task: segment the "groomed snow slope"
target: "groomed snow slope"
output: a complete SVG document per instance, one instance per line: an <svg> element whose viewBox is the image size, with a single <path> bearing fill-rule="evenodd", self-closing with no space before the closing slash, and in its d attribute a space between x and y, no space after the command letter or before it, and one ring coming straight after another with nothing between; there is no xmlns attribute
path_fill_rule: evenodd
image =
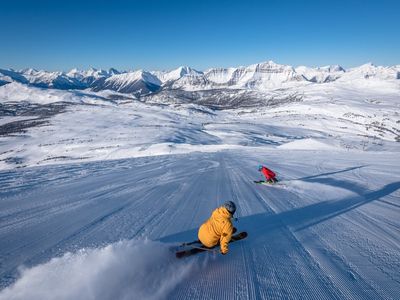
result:
<svg viewBox="0 0 400 300"><path fill-rule="evenodd" d="M247 299L399 299L400 295L400 172L399 153L314 151L271 149L250 150L227 150L214 153L197 153L19 169L1 172L0 257L1 299ZM237 215L239 219L235 226L250 233L247 239L231 245L229 255L205 253L187 259L177 260L168 248L178 243L195 239L198 226L209 217L211 211L226 200L234 200L238 205ZM283 183L276 186L257 186L251 181L259 178L258 163L265 163L277 172Z"/></svg>

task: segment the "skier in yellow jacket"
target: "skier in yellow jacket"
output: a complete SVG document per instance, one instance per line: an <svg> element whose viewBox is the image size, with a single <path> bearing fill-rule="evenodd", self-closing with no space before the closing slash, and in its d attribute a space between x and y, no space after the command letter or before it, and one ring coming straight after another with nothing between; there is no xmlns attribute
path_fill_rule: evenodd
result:
<svg viewBox="0 0 400 300"><path fill-rule="evenodd" d="M199 228L198 237L202 244L209 248L216 246L219 242L220 246L220 252L225 255L228 251L228 244L231 239L232 235L237 229L233 227L231 219L236 210L236 206L234 202L230 201L227 201L220 207L214 210L210 218Z"/></svg>

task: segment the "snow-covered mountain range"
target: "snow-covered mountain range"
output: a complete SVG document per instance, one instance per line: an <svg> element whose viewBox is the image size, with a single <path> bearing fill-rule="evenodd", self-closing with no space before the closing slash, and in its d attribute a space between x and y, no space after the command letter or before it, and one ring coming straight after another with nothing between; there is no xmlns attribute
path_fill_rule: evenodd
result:
<svg viewBox="0 0 400 300"><path fill-rule="evenodd" d="M346 81L361 81L370 79L387 80L400 80L400 65L390 67L376 66L370 63L346 70L339 65L314 68L302 66L295 68L291 66L279 64L269 61L244 67L230 68L212 68L203 72L195 70L189 67L180 67L171 71L147 71L141 70L120 72L114 69L106 70L91 69L83 71L75 69L68 72L58 72L38 71L33 69L13 70L0 69L0 85L15 82L46 88L63 89L90 89L94 91L109 90L141 96L151 94L165 90L183 90L192 91L229 88L264 91L284 85L319 83L327 83L339 80Z"/></svg>

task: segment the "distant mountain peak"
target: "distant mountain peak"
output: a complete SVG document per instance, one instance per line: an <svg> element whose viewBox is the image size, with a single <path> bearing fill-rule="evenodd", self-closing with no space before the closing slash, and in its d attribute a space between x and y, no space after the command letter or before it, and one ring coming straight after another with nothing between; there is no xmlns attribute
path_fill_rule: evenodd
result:
<svg viewBox="0 0 400 300"><path fill-rule="evenodd" d="M117 70L118 69L113 68L109 68L108 73L112 75L116 74L120 74L122 73Z"/></svg>

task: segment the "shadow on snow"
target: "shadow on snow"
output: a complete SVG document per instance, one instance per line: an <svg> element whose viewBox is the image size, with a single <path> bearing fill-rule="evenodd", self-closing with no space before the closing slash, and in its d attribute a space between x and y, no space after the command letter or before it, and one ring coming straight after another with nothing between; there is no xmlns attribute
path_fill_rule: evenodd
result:
<svg viewBox="0 0 400 300"><path fill-rule="evenodd" d="M348 197L338 200L332 200L320 202L288 211L281 212L276 214L270 212L252 215L241 218L237 225L239 231L245 231L249 232L250 239L254 241L263 236L276 230L289 226L295 231L303 230L321 223L351 211L371 202L386 196L400 189L400 181L387 184L378 190L361 194L353 197ZM191 241L197 239L197 232L198 228L193 229L181 232L161 238L161 242L178 242Z"/></svg>

